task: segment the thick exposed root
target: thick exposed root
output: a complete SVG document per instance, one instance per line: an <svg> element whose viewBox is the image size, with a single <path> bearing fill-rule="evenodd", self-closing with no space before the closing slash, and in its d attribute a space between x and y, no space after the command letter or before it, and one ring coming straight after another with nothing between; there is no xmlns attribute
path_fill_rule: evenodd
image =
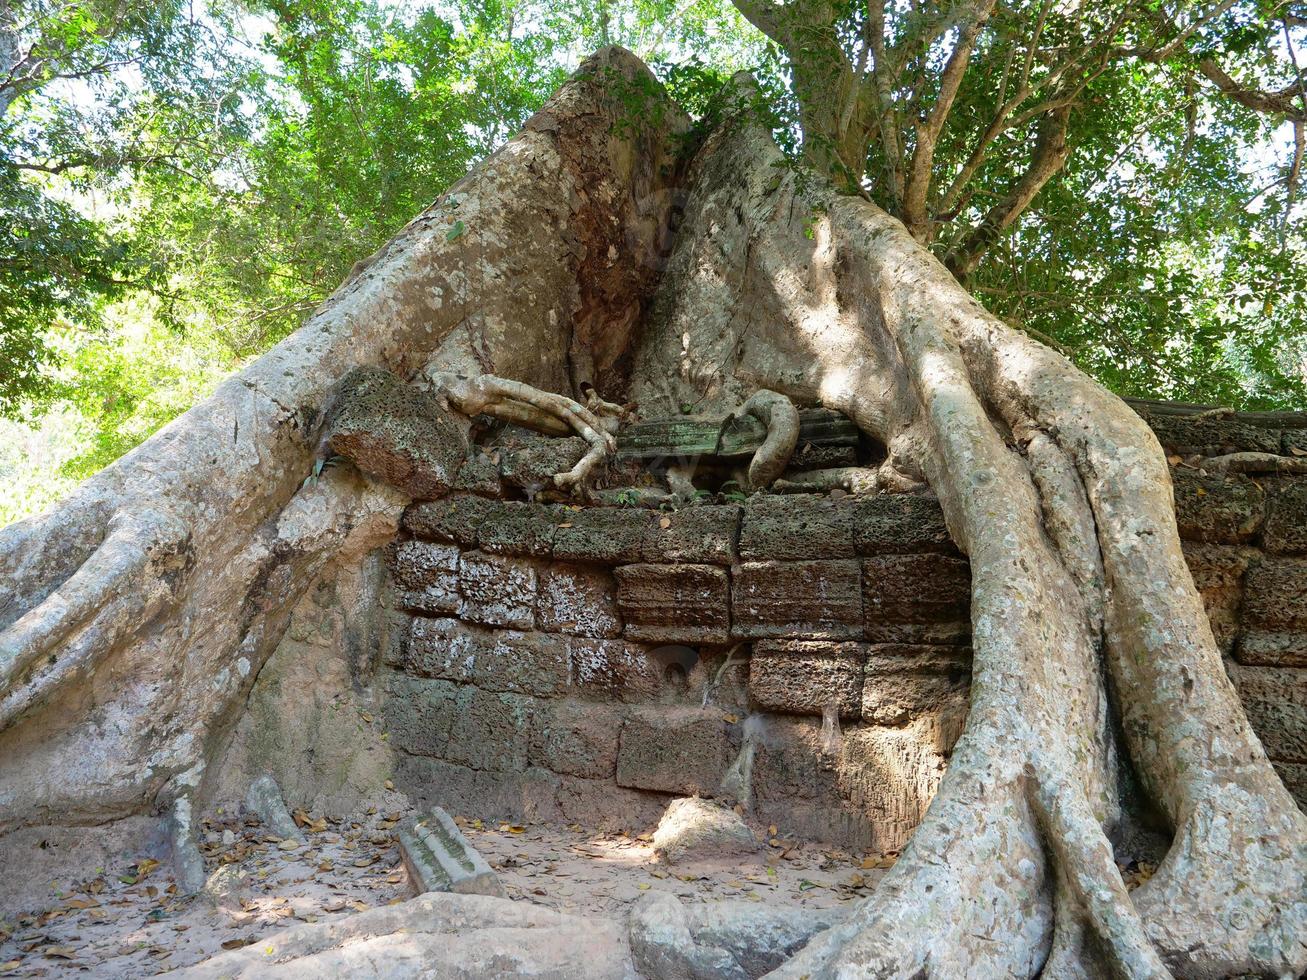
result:
<svg viewBox="0 0 1307 980"><path fill-rule="evenodd" d="M187 563L182 549L188 533L185 523L159 509L120 515L114 519L112 530L94 553L59 588L0 634L0 730L4 729L60 685L91 670L99 659L173 598Z"/></svg>
<svg viewBox="0 0 1307 980"><path fill-rule="evenodd" d="M1307 458L1290 457L1260 452L1238 452L1221 456L1204 458L1197 464L1203 469L1215 474L1246 473L1285 474L1307 474Z"/></svg>
<svg viewBox="0 0 1307 980"><path fill-rule="evenodd" d="M767 435L754 454L747 471L747 490L754 491L768 488L785 469L796 448L800 425L798 412L790 398L773 391L762 389L755 392L736 413L737 417L750 416L759 420L767 427Z"/></svg>
<svg viewBox="0 0 1307 980"><path fill-rule="evenodd" d="M593 409L564 396L541 390L520 382L488 375L465 377L447 372L431 372L428 377L434 391L447 399L452 408L469 416L483 414L552 435L578 434L589 443L590 449L570 470L554 475L555 486L569 490L586 485L594 476L597 469L617 447L613 435L623 415L623 408L601 400L591 389L590 403Z"/></svg>

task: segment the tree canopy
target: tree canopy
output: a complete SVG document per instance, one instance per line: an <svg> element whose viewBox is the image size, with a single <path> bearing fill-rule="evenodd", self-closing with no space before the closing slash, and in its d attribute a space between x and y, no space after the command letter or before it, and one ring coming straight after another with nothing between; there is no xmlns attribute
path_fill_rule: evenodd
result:
<svg viewBox="0 0 1307 980"><path fill-rule="evenodd" d="M677 99L707 116L734 71L753 71L775 130L798 167L815 166L894 213L993 311L1059 348L1116 392L1242 407L1301 407L1307 403L1307 321L1301 176L1307 101L1306 7L1267 0L1118 0L1092 5L1046 0L866 3L752 0L455 0L451 3L297 0L138 3L134 0L0 0L0 415L63 432L57 463L1 520L47 502L40 494L103 466L200 398L214 382L286 335L364 258L470 166L511 135L586 52L620 42L652 62ZM0 454L0 480L39 470L14 438Z"/></svg>

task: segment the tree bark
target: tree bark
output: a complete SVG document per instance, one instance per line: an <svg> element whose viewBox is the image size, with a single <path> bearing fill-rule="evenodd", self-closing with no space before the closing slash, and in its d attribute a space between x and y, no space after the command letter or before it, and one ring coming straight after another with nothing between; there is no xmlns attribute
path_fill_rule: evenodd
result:
<svg viewBox="0 0 1307 980"><path fill-rule="evenodd" d="M782 168L772 137L745 113L718 126L681 176L663 132L685 126L631 55L606 50L589 63L514 140L398 235L299 332L47 516L0 533L0 574L11 594L0 612L0 830L50 817L94 822L202 796L204 765L284 627L287 608L326 563L351 561L389 536L405 497L342 468L310 483L322 415L338 379L357 365L378 364L403 375L490 374L579 399L583 381L618 401L633 394L647 416L675 416L684 402L724 416L764 389L842 412L888 448L888 481L927 481L940 498L952 536L971 561L974 666L970 716L939 791L915 837L874 895L780 970L780 976L1295 976L1307 967L1307 825L1246 722L1179 548L1167 461L1143 420L1060 356L987 313L901 224L868 202ZM1155 877L1127 894L1110 841L1148 810L1158 813L1172 844ZM664 230L680 175L687 192L675 245L663 271ZM646 93L645 111L630 115L631 92Z"/></svg>
<svg viewBox="0 0 1307 980"><path fill-rule="evenodd" d="M670 206L675 137L689 125L684 113L663 99L650 72L629 53L609 48L592 58L507 145L448 191L364 263L302 328L185 415L83 485L52 512L0 531L0 832L54 818L76 825L172 806L174 799L193 796L208 760L282 633L295 600L330 562L352 561L392 536L406 497L341 467L309 481L335 386L352 368L375 364L408 378L425 369L501 375L541 389L578 395L580 383L600 379L613 391L626 384L619 356L662 265Z"/></svg>

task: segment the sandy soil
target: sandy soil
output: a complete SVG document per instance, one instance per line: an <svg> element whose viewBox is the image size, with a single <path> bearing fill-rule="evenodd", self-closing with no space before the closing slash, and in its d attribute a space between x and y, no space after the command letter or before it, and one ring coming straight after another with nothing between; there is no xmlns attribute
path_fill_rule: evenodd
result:
<svg viewBox="0 0 1307 980"><path fill-rule="evenodd" d="M126 854L119 866L91 869L83 881L52 883L48 907L20 912L0 911L0 978L89 975L98 978L137 978L192 965L221 951L253 943L295 923L318 921L409 898L414 893L399 859L393 828L405 813L373 810L355 821L335 824L303 814L305 845L268 835L252 817L208 821L203 849L210 872L228 865L226 875L243 875L240 886L223 901L177 898L166 864ZM866 895L889 861L878 856L851 855L785 839L782 828L755 828L770 842L758 856L740 860L666 865L656 861L649 839L652 833L598 833L579 826L512 825L456 815L465 833L501 876L510 897L571 913L622 917L625 907L650 890L670 891L686 903L741 899L801 907L829 907Z"/></svg>

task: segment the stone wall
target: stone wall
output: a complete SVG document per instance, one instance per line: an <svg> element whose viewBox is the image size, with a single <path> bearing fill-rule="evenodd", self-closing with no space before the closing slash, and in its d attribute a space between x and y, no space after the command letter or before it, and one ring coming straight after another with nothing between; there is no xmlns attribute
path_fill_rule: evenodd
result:
<svg viewBox="0 0 1307 980"><path fill-rule="evenodd" d="M741 505L692 506L673 512L613 507L572 508L464 494L410 508L390 554L392 626L381 669L399 789L468 813L634 826L653 821L671 796L698 792L747 798L756 815L791 832L860 849L900 847L928 804L965 718L970 666L967 563L950 543L937 503L929 496L758 495ZM1186 553L1251 719L1292 790L1307 801L1307 479L1218 479L1179 465L1175 471L1177 507ZM838 716L838 732L823 732L823 714Z"/></svg>

